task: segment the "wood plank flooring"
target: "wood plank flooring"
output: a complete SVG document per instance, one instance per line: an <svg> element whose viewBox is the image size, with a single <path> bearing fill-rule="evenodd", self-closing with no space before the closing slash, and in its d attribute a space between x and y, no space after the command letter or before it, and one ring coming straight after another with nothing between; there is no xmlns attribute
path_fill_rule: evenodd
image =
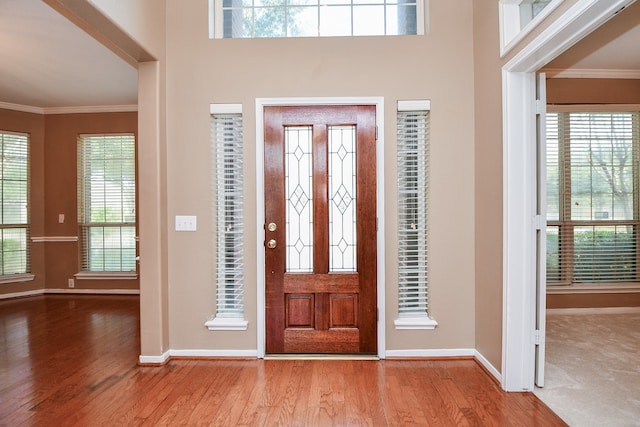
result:
<svg viewBox="0 0 640 427"><path fill-rule="evenodd" d="M506 393L472 360L386 360L382 361L296 360L173 360L163 367L142 367L137 365L139 350L139 298L134 296L39 296L29 298L0 301L0 426L158 426L199 425L229 426L560 426L567 425L531 393Z"/></svg>

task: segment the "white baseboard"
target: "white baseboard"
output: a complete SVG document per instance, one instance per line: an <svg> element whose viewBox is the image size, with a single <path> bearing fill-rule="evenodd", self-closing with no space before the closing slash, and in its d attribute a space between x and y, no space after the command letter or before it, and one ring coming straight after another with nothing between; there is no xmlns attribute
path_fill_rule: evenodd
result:
<svg viewBox="0 0 640 427"><path fill-rule="evenodd" d="M156 365L154 364L160 365L164 364L169 360L170 356L170 352L168 351L159 356L148 356L140 355L139 358L139 363L142 364L149 364Z"/></svg>
<svg viewBox="0 0 640 427"><path fill-rule="evenodd" d="M24 297L57 294L78 294L111 295L139 295L140 291L137 289L92 289L72 288L70 289L62 288L60 289L41 289L12 293L0 294L0 300Z"/></svg>
<svg viewBox="0 0 640 427"><path fill-rule="evenodd" d="M552 309L547 309L546 311L547 315L571 315L573 314L577 315L592 314L631 314L640 313L640 307L601 307L599 308L574 308Z"/></svg>
<svg viewBox="0 0 640 427"><path fill-rule="evenodd" d="M205 358L210 357L229 357L252 358L257 358L257 350L201 350L195 349L181 350L177 350L173 349L169 350L170 356L175 357L201 357Z"/></svg>
<svg viewBox="0 0 640 427"><path fill-rule="evenodd" d="M110 295L140 295L140 289L96 289L74 288L61 288L59 289L45 289L43 294L87 294Z"/></svg>
<svg viewBox="0 0 640 427"><path fill-rule="evenodd" d="M0 300L24 297L35 296L39 296L44 294L44 290L40 289L36 290L26 291L20 292L8 293L4 294L0 294Z"/></svg>
<svg viewBox="0 0 640 427"><path fill-rule="evenodd" d="M497 380L499 384L502 384L502 376L500 372L479 352L475 349L474 354L476 359L493 377Z"/></svg>
<svg viewBox="0 0 640 427"><path fill-rule="evenodd" d="M423 357L427 358L442 357L473 357L475 354L475 349L413 349L409 350L386 350L386 358L400 357Z"/></svg>

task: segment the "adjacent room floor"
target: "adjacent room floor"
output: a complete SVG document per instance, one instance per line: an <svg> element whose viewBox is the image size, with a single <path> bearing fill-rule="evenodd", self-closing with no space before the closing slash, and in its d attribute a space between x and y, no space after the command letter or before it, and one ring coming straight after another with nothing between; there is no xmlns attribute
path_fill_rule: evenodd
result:
<svg viewBox="0 0 640 427"><path fill-rule="evenodd" d="M603 426L640 426L640 312L613 310L599 314L547 314L547 322L545 387L534 392L538 396L570 425L576 427Z"/></svg>

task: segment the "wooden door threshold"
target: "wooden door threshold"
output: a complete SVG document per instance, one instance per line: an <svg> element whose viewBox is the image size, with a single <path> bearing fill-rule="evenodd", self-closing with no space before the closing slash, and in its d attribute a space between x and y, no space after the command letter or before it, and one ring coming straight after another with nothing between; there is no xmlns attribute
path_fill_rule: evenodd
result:
<svg viewBox="0 0 640 427"><path fill-rule="evenodd" d="M357 354L266 354L263 360L372 360L376 361L380 360L379 355Z"/></svg>

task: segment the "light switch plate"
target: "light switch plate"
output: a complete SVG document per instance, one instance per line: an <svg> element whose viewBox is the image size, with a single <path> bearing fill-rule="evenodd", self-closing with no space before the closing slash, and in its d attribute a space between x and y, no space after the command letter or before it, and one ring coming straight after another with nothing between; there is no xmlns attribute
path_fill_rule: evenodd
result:
<svg viewBox="0 0 640 427"><path fill-rule="evenodd" d="M197 216L191 216L177 215L175 218L175 231L196 231L197 227Z"/></svg>

